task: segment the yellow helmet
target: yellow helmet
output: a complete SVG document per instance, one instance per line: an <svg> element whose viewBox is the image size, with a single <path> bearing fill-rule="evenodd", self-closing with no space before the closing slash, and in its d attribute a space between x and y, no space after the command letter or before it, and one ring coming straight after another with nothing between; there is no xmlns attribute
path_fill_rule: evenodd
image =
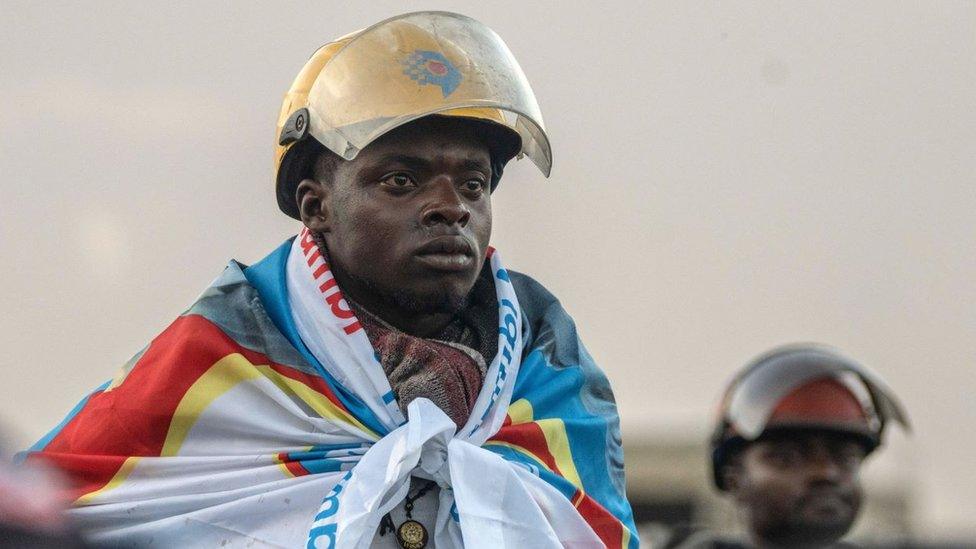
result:
<svg viewBox="0 0 976 549"><path fill-rule="evenodd" d="M277 197L280 209L290 216L300 218L294 193L302 173L298 172L296 144L310 136L345 160L352 160L360 151L385 133L427 115L453 116L482 121L504 129L520 142L504 160L516 154L528 156L548 178L553 157L538 104L524 73L502 39L484 24L462 15L446 12L418 12L397 16L320 47L307 62L285 96L278 119L275 170Z"/></svg>

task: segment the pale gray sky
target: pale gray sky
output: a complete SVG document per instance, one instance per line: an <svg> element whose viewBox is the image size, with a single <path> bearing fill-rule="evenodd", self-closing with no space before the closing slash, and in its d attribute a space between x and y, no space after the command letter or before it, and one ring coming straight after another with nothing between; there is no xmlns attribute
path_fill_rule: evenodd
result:
<svg viewBox="0 0 976 549"><path fill-rule="evenodd" d="M252 263L298 229L274 204L271 165L274 125L281 97L309 54L326 41L402 11L436 8L462 12L488 23L509 43L532 83L545 115L556 158L551 181L545 181L526 160L510 167L495 198L495 244L511 267L532 274L557 294L576 319L586 343L615 385L626 440L706 437L721 386L738 366L773 344L813 339L837 345L878 371L901 396L916 425L912 438L898 436L868 469L870 482L907 482L915 487L918 527L930 534L968 534L976 511L976 473L972 471L976 337L976 2L545 2L315 2L49 3L4 1L0 27L0 187L4 304L0 327L3 348L0 417L19 445L37 438L183 310L232 257Z"/></svg>

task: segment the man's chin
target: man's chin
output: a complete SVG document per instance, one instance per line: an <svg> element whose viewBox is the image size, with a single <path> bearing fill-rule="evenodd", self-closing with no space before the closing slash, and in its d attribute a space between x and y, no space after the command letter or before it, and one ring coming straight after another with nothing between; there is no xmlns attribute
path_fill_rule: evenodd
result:
<svg viewBox="0 0 976 549"><path fill-rule="evenodd" d="M393 288L362 277L351 275L365 291L370 293L373 300L382 302L403 312L420 315L439 314L454 314L462 310L468 305L470 292L474 281L469 285L458 277L441 277L435 281L431 280L420 286Z"/></svg>
<svg viewBox="0 0 976 549"><path fill-rule="evenodd" d="M400 309L419 314L454 314L464 309L468 301L468 295L444 289L425 292L405 290L393 291L387 298Z"/></svg>
<svg viewBox="0 0 976 549"><path fill-rule="evenodd" d="M846 534L853 524L856 516L856 507L840 497L808 501L803 513L803 527L813 533L820 532L822 536L827 537L833 536L838 538Z"/></svg>
<svg viewBox="0 0 976 549"><path fill-rule="evenodd" d="M853 522L849 520L827 520L795 524L778 532L769 533L768 540L783 546L826 545L836 542L848 533Z"/></svg>

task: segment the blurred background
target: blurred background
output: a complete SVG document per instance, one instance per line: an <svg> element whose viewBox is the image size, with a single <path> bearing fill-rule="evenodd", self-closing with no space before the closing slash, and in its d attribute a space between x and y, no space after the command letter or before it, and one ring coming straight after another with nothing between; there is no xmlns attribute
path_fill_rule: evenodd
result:
<svg viewBox="0 0 976 549"><path fill-rule="evenodd" d="M976 370L976 1L954 2L511 2L95 2L84 4L4 0L0 28L0 253L5 260L2 276L0 419L8 450L27 446L56 424L83 395L114 375L123 362L178 315L232 258L256 262L299 228L275 207L271 172L275 122L282 96L310 53L329 40L406 10L445 9L476 17L498 31L519 59L542 105L556 157L549 182L527 161L511 164L494 199L494 242L511 268L531 274L562 298L590 350L614 384L622 422L630 494L645 540L658 535L666 524L690 523L734 531L735 514L708 486L705 444L720 393L733 372L762 350L791 340L832 343L880 373L901 398L915 423L911 437L895 430L864 470L870 499L855 536L868 540L975 540L976 474L973 470Z"/></svg>

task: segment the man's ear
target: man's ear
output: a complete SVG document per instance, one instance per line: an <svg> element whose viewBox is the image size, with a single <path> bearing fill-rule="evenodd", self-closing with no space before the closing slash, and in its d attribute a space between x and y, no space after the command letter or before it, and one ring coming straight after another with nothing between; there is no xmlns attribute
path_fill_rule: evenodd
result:
<svg viewBox="0 0 976 549"><path fill-rule="evenodd" d="M329 207L331 195L331 186L323 184L312 179L303 179L296 188L296 201L301 219L304 225L316 233L329 233L331 226L331 212Z"/></svg>

